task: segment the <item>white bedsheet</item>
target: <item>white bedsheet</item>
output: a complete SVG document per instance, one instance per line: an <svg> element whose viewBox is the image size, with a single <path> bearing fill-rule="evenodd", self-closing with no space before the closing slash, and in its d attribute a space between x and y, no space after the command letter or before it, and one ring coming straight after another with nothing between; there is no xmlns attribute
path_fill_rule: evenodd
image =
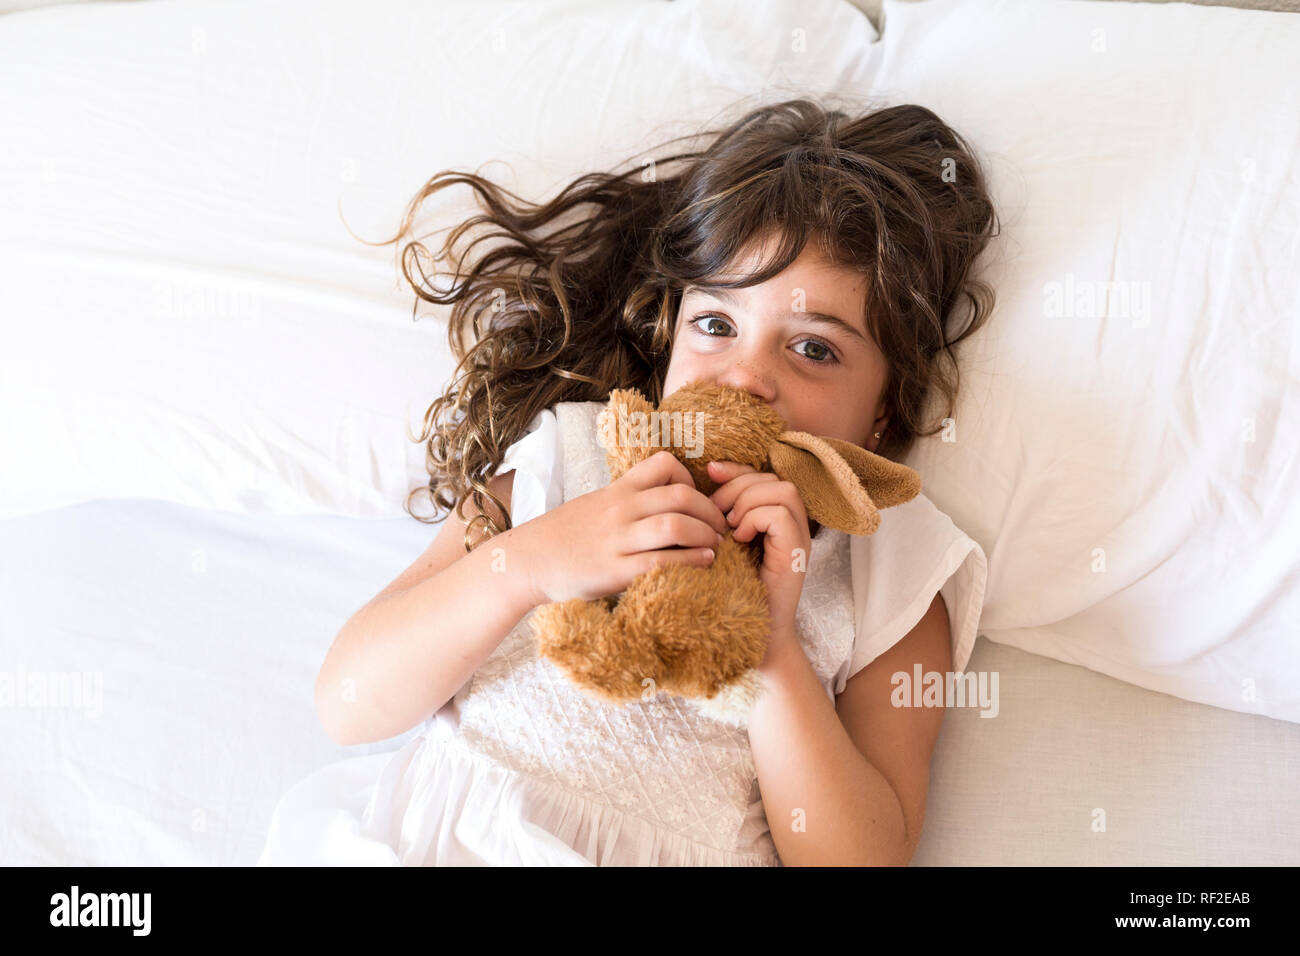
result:
<svg viewBox="0 0 1300 956"><path fill-rule="evenodd" d="M296 779L341 756L398 748L408 735L365 747L340 748L325 735L314 714L313 693L316 672L334 636L347 618L421 552L435 531L410 519L241 516L143 500L88 503L0 523L0 674L25 678L26 700L15 694L0 709L5 770L0 787L0 861L9 864L143 865L252 864L260 850L274 801ZM54 708L33 699L32 690L62 674L90 674L89 694Z"/></svg>
<svg viewBox="0 0 1300 956"><path fill-rule="evenodd" d="M0 675L92 674L91 695L72 706L50 707L13 699L0 706L0 744L6 771L0 778L0 862L39 865L253 864L261 850L276 800L293 782L340 757L397 750L414 732L362 747L337 747L317 724L313 709L313 682L324 652L347 617L412 562L437 530L409 519L365 519L327 516L250 516L140 500L92 502L0 522ZM924 834L916 864L1300 865L1300 725L1179 700L1011 647L978 640L968 669L998 674L998 713L990 720L974 708L950 710L936 748ZM1092 830L1097 809L1105 811L1105 832Z"/></svg>

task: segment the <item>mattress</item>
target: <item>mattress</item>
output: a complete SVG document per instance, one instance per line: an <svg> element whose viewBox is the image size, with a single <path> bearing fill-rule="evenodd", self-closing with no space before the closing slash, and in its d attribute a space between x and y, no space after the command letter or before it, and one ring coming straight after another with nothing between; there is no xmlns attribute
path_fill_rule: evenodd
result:
<svg viewBox="0 0 1300 956"><path fill-rule="evenodd" d="M348 756L397 750L414 732L364 746L342 747L328 739L313 714L314 679L325 652L345 620L421 554L437 528L411 519L244 515L147 500L93 501L0 522L0 676L8 677L2 739L8 772L0 780L0 860L11 865L250 865L258 858L276 800L293 782L328 763ZM980 639L968 669L996 675L996 720L990 707L949 708L935 752L924 833L913 864L1295 865L1300 862L1300 725L1165 696L1080 668Z"/></svg>

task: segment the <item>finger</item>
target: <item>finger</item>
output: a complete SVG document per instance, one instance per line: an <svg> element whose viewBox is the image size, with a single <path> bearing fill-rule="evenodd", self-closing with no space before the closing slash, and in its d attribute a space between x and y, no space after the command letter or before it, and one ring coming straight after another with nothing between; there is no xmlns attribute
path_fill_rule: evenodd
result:
<svg viewBox="0 0 1300 956"><path fill-rule="evenodd" d="M796 488L791 482L776 480L772 482L753 482L742 488L732 506L726 510L726 521L731 528L738 528L745 515L750 509L764 505L781 505L788 509L799 524L806 527L808 523L805 508Z"/></svg>
<svg viewBox="0 0 1300 956"><path fill-rule="evenodd" d="M709 476L720 483L724 482L741 474L758 470L735 461L721 460L709 462L707 468Z"/></svg>
<svg viewBox="0 0 1300 956"><path fill-rule="evenodd" d="M663 485L684 484L695 489L695 482L683 463L668 450L662 450L639 462L627 471L621 480L629 481L637 490Z"/></svg>
<svg viewBox="0 0 1300 956"><path fill-rule="evenodd" d="M792 555L796 548L801 548L807 553L810 543L804 537L789 510L781 505L766 505L749 510L734 534L736 541L747 542L759 533L765 534L764 546L765 558L773 551L784 559Z"/></svg>
<svg viewBox="0 0 1300 956"><path fill-rule="evenodd" d="M710 498L724 513L732 510L736 505L737 500L744 491L754 486L779 481L779 477L772 473L756 472L750 472L734 478L714 491Z"/></svg>
<svg viewBox="0 0 1300 956"><path fill-rule="evenodd" d="M673 512L691 515L707 523L723 536L731 529L722 512L710 498L691 485L672 484L654 487L634 493L630 507L630 516L633 521L660 513Z"/></svg>
<svg viewBox="0 0 1300 956"><path fill-rule="evenodd" d="M635 521L631 528L629 553L655 551L667 548L715 548L721 541L722 535L707 523L693 516L672 512L663 512Z"/></svg>
<svg viewBox="0 0 1300 956"><path fill-rule="evenodd" d="M715 559L715 550L706 548L695 548L693 549L671 549L643 552L632 557L634 574L642 574L657 567L673 564L682 564L700 567L709 567Z"/></svg>

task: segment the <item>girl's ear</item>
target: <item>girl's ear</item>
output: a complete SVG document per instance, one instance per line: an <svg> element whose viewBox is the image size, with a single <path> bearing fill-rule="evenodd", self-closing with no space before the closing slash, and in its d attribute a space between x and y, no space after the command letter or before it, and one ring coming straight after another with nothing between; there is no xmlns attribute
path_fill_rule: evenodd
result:
<svg viewBox="0 0 1300 956"><path fill-rule="evenodd" d="M868 450L874 453L883 439L884 433L888 425L889 417L887 414L876 419L872 426L872 431L871 435L868 439ZM875 437L878 433L881 437Z"/></svg>
<svg viewBox="0 0 1300 956"><path fill-rule="evenodd" d="M815 436L804 432L784 431L772 445L769 456L773 472L783 480L791 481L798 488L808 514L819 523L854 535L869 535L877 530L879 523L878 509L905 503L920 494L921 478L914 470L842 440Z"/></svg>

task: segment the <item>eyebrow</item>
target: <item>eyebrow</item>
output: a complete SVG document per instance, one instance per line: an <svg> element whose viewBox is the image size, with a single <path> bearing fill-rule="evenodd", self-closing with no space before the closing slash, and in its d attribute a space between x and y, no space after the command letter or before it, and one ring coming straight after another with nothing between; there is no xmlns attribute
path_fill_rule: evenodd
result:
<svg viewBox="0 0 1300 956"><path fill-rule="evenodd" d="M839 317L815 311L792 312L790 314L799 316L813 323L835 327L859 339L863 344L870 345L870 341L862 331ZM684 290L684 295L694 293L713 297L734 305L739 303L740 297L734 290L722 287L716 288L708 288L689 284Z"/></svg>

